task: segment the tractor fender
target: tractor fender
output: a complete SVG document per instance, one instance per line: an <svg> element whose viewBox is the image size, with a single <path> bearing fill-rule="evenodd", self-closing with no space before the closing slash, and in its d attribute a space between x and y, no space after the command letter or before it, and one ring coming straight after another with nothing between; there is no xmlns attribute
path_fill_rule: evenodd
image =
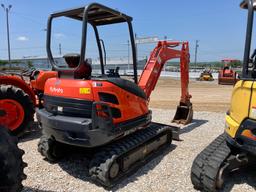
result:
<svg viewBox="0 0 256 192"><path fill-rule="evenodd" d="M32 89L24 80L17 76L12 76L9 75L5 76L0 76L0 85L12 85L21 89L27 94L29 95L34 105L36 105L36 96Z"/></svg>

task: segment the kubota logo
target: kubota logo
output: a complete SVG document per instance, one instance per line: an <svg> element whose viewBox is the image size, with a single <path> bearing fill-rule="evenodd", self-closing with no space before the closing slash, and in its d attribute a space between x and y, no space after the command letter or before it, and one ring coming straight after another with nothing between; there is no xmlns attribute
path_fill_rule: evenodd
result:
<svg viewBox="0 0 256 192"><path fill-rule="evenodd" d="M54 93L64 94L62 93L64 92L62 88L60 88L50 87L50 91Z"/></svg>

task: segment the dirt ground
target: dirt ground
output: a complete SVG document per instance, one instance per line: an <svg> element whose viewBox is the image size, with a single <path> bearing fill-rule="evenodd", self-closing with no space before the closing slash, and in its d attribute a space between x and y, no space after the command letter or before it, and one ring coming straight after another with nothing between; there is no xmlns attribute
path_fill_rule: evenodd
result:
<svg viewBox="0 0 256 192"><path fill-rule="evenodd" d="M217 81L207 82L203 82L191 80L189 86L189 91L192 96L191 100L193 104L194 111L200 111L221 112L225 112L228 110L232 91L233 87L232 85L217 85ZM169 77L162 77L158 82L157 86L151 95L150 106L152 108L171 109L175 109L179 101L181 94L180 81Z"/></svg>
<svg viewBox="0 0 256 192"><path fill-rule="evenodd" d="M233 86L221 86L214 82L198 82L192 80L189 86L195 113L191 124L185 126L181 126L180 135L181 141L174 141L170 148L159 154L150 161L146 163L128 177L124 177L118 184L111 189L111 191L129 192L134 191L180 192L196 192L193 188L190 178L190 172L193 160L211 141L223 132L225 122L224 113L228 109ZM19 146L26 152L23 159L29 164L24 173L29 177L23 182L24 186L23 192L85 192L89 191L98 192L107 191L102 187L94 184L89 176L88 167L89 160L84 153L70 154L58 162L54 163L49 163L38 153L37 148L41 131L39 130L21 140ZM150 106L153 112L153 121L169 125L171 121L170 118L174 116L176 106L179 102L181 89L180 88L180 81L169 78L161 78L156 88L151 96ZM255 182L256 178L254 169L241 172L233 173L231 177L227 180L225 187L221 192L252 192L256 190Z"/></svg>

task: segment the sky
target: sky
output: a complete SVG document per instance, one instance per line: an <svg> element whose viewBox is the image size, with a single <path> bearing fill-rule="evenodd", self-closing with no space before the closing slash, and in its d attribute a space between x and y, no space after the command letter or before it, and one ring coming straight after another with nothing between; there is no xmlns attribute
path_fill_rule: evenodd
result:
<svg viewBox="0 0 256 192"><path fill-rule="evenodd" d="M160 0L156 1L142 0L97 0L97 2L116 9L124 13L133 17L133 22L134 32L140 37L156 36L162 40L166 35L168 39L183 41L190 41L190 46L191 60L194 61L195 41L199 39L198 61L204 62L209 61L218 61L224 58L229 58L242 59L244 46L246 23L246 11L239 8L240 0L217 0L211 1L207 0ZM46 32L45 32L47 20L50 13L61 10L85 5L93 1L81 0L44 0L40 1L30 0L0 0L0 4L12 5L9 18L10 22L11 58L19 58L31 56L46 56L46 50L45 46ZM80 23L71 24L71 20L66 22L61 21L56 23L53 30L53 41L52 50L54 55L59 55L59 44L61 44L62 54L79 51L81 31ZM108 57L128 57L128 35L126 26L109 26L101 30L103 39L106 40ZM0 6L0 59L7 59L6 19L4 10ZM150 45L140 45L138 49L139 58L143 58L149 55L155 44ZM96 57L96 48L92 36L88 40L88 45L87 57Z"/></svg>

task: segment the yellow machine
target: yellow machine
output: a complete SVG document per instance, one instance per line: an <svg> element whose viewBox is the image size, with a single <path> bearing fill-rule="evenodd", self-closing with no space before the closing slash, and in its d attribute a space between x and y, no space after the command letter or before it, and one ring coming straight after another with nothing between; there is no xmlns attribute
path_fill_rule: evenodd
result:
<svg viewBox="0 0 256 192"><path fill-rule="evenodd" d="M234 87L232 95L230 108L226 115L225 132L218 137L197 156L193 163L191 171L191 180L195 188L196 189L209 192L213 191L217 191L222 188L225 183L225 181L232 172L237 171L243 167L251 166L255 166L256 160L256 49L253 53L251 57L250 57L253 26L254 10L256 10L256 0L245 0L241 3L241 7L248 9L248 16L246 38L244 54L243 69L241 80Z"/></svg>
<svg viewBox="0 0 256 192"><path fill-rule="evenodd" d="M197 79L200 81L213 81L214 79L210 70L205 70L199 75L201 76Z"/></svg>

